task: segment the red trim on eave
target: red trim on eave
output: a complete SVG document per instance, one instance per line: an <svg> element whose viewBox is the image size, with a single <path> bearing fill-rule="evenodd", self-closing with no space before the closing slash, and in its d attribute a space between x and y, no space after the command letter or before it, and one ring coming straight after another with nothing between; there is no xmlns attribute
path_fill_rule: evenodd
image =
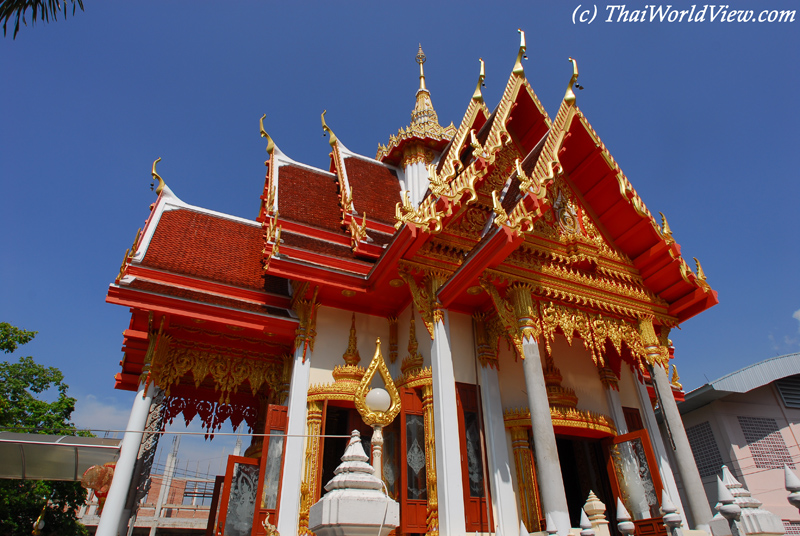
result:
<svg viewBox="0 0 800 536"><path fill-rule="evenodd" d="M294 337L294 331L298 324L297 320L276 317L222 308L207 304L194 303L174 298L137 291L111 285L106 298L107 303L190 318L196 318L208 321L231 325L249 329L262 330L269 327L269 331L274 333L283 330L285 335Z"/></svg>
<svg viewBox="0 0 800 536"><path fill-rule="evenodd" d="M360 291L365 291L366 287L366 282L364 277L356 274L349 274L333 271L333 269L294 262L297 259L286 259L273 257L269 262L268 273L274 275L289 278L296 280L302 280L328 286L332 286Z"/></svg>
<svg viewBox="0 0 800 536"><path fill-rule="evenodd" d="M511 252L515 250L524 239L524 235L514 233L506 227L501 227L491 237L476 253L473 257L467 259L442 288L437 295L443 306L447 307L461 295L478 276L488 268L499 265Z"/></svg>
<svg viewBox="0 0 800 536"><path fill-rule="evenodd" d="M369 287L373 289L383 284L387 278L393 275L400 259L410 251L416 252L427 239L426 234L420 231L414 226L403 225L398 231L370 272L367 279Z"/></svg>
<svg viewBox="0 0 800 536"><path fill-rule="evenodd" d="M288 308L290 304L290 298L233 287L226 285L174 274L137 265L131 264L126 271L126 275L186 288L207 292L222 296L256 302L266 305L283 308Z"/></svg>
<svg viewBox="0 0 800 536"><path fill-rule="evenodd" d="M350 272L360 275L366 275L371 270L372 266L335 257L328 256L289 246L281 245L279 251L281 257L287 257L291 260L297 260L318 265L332 269ZM270 265L274 262L275 258L270 261ZM269 273L273 273L270 269Z"/></svg>

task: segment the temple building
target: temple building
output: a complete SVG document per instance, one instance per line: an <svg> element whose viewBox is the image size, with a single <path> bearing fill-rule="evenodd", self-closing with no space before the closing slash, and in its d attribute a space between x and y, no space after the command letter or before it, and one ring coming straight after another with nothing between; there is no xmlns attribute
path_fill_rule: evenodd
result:
<svg viewBox="0 0 800 536"><path fill-rule="evenodd" d="M244 456L231 460L231 473L250 498L236 499L237 515L251 516L252 534L262 534L267 515L283 536L309 534L309 508L321 498L354 428L367 443L372 433L356 409L354 395L379 351L402 406L396 419L383 429L382 477L388 494L401 504L399 533L456 536L477 532L518 536L521 521L529 532L543 531L548 518L561 536L579 524L581 508L591 492L608 507L609 520L620 497L641 534L665 533L659 507L665 489L684 518L684 527L706 529L712 515L675 402L684 397L674 369L670 330L718 302L698 262L694 272L684 259L664 217L657 222L575 102L578 68L573 59L566 92L553 119L544 109L524 73L525 33L500 102L491 110L482 97L483 62L475 91L459 125L441 126L425 83L422 47L417 56L420 83L410 121L369 157L350 151L321 114L330 147L330 166L323 170L290 159L260 125L269 156L259 212L252 221L183 203L152 167L158 196L108 292L107 301L131 309L116 388L137 392L127 430L153 431L174 419L200 418L211 434L227 419L235 426L245 421L254 436ZM137 468L143 465L142 434L128 433L97 534L127 522ZM660 406L668 433L662 436L653 410Z"/></svg>

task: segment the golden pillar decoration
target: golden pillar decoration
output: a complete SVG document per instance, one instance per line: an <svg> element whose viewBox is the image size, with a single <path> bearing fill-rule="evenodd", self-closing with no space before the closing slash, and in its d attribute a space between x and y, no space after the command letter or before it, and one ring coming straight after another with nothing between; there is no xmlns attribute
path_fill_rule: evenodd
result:
<svg viewBox="0 0 800 536"><path fill-rule="evenodd" d="M404 270L400 270L399 275L409 286L412 297L412 301L420 314L432 340L434 339L434 335L435 323L442 320L443 314L441 307L436 298L436 294L441 286L446 281L447 277L444 273L432 271L427 273L422 282L418 285L413 275Z"/></svg>
<svg viewBox="0 0 800 536"><path fill-rule="evenodd" d="M538 309L532 299L532 287L524 283L514 283L508 287L507 294L511 301L517 321L519 332L522 339L529 338L537 340L541 334L541 326L538 320Z"/></svg>
<svg viewBox="0 0 800 536"><path fill-rule="evenodd" d="M478 359L483 367L488 366L499 370L498 355L498 338L499 336L497 322L490 314L477 312L473 314L473 326L477 349Z"/></svg>
<svg viewBox="0 0 800 536"><path fill-rule="evenodd" d="M608 367L603 367L598 369L600 380L606 389L619 391L619 380L613 370Z"/></svg>
<svg viewBox="0 0 800 536"><path fill-rule="evenodd" d="M433 390L431 384L422 385L422 401L425 439L426 477L428 502L427 507L427 524L428 528L427 533L430 536L439 536L438 507L438 491L436 471L436 464L433 398Z"/></svg>
<svg viewBox="0 0 800 536"><path fill-rule="evenodd" d="M309 401L307 417L307 439L304 468L304 476L301 490L298 535L313 534L308 528L310 506L318 501L321 493L320 489L321 467L320 463L321 431L323 407L323 401Z"/></svg>
<svg viewBox="0 0 800 536"><path fill-rule="evenodd" d="M316 334L316 320L317 314L320 304L316 302L319 288L316 286L311 301L303 298L308 285L307 283L302 283L294 294L292 301L292 307L298 317L299 321L298 327L295 331L295 336L294 349L303 348L303 362L305 362L307 349L313 351Z"/></svg>
<svg viewBox="0 0 800 536"><path fill-rule="evenodd" d="M521 511L521 517L529 531L537 532L543 529L540 525L540 505L536 475L534 464L533 454L529 447L528 436L528 428L514 425L510 430L518 483L518 494Z"/></svg>
<svg viewBox="0 0 800 536"><path fill-rule="evenodd" d="M408 351L408 356L402 361L401 368L401 373L405 376L409 376L415 374L421 370L423 363L423 356L418 350L418 344L415 332L415 321L412 313L410 324Z"/></svg>
<svg viewBox="0 0 800 536"><path fill-rule="evenodd" d="M347 365L356 366L359 362L361 358L357 346L357 339L355 323L355 312L352 316L348 345L347 349L343 355L344 360Z"/></svg>
<svg viewBox="0 0 800 536"><path fill-rule="evenodd" d="M661 366L668 372L669 362L669 355L667 346L662 346L661 342L655 332L652 316L643 316L639 318L638 327L638 332L641 338L641 342L644 348L644 356L648 365L653 366L657 364Z"/></svg>

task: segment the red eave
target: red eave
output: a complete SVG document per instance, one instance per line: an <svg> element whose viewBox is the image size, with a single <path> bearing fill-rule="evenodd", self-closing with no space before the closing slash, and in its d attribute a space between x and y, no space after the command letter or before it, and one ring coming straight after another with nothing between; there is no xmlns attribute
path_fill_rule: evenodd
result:
<svg viewBox="0 0 800 536"><path fill-rule="evenodd" d="M642 205L639 212L633 204L640 202L634 199L636 195L632 188L626 187L624 195L619 180L625 180L617 169L612 167L607 157L603 156L603 149L582 122L580 113L576 113L570 125L559 155L559 159L570 182L574 185L607 238L623 253L631 259L649 289L670 304L669 314L677 317L681 322L717 303L716 293L711 290L706 291L699 283L686 282L682 274L683 266L680 260L680 247L659 232L660 228ZM689 280L694 282L695 276L691 273Z"/></svg>
<svg viewBox="0 0 800 536"><path fill-rule="evenodd" d="M495 229L485 240L478 244L464 262L439 291L437 296L444 307L448 307L466 291L468 287L476 283L480 275L487 269L498 265L523 242L524 236L519 233L515 234L505 226Z"/></svg>
<svg viewBox="0 0 800 536"><path fill-rule="evenodd" d="M261 331L267 329L271 332L292 339L298 323L295 319L279 317L226 308L128 289L115 285L110 285L106 300L109 303L165 314L197 319Z"/></svg>

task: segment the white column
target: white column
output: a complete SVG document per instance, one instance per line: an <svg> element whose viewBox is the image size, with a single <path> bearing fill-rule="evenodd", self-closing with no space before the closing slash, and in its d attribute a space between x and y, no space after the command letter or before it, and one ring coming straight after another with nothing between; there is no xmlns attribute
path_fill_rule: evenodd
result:
<svg viewBox="0 0 800 536"><path fill-rule="evenodd" d="M675 460L685 491L687 501L689 505L696 529L710 532L709 525L712 515L701 479L672 391L666 372L663 367L657 364L648 367L657 393L660 401L663 406L661 409L664 419L670 430L675 447Z"/></svg>
<svg viewBox="0 0 800 536"><path fill-rule="evenodd" d="M665 446L650 399L646 386L634 378L634 383L636 384L639 401L643 414L643 422L646 430L651 440L654 451L658 461L660 475L664 486L682 518L684 527L689 527L685 514L680 495L669 461L669 459Z"/></svg>
<svg viewBox="0 0 800 536"><path fill-rule="evenodd" d="M536 466L542 508L545 514L551 516L560 536L567 536L571 527L565 492L544 378L539 346L532 337L525 337L523 341L524 358L523 363L535 450Z"/></svg>
<svg viewBox="0 0 800 536"><path fill-rule="evenodd" d="M610 387L605 387L605 391L610 414L615 423L618 435L622 435L628 433L627 425L621 403L620 394L617 390L609 386Z"/></svg>
<svg viewBox="0 0 800 536"><path fill-rule="evenodd" d="M143 434L150 408L151 402L156 390L155 385L151 383L146 390L143 385L135 397L128 423L121 445L119 458L116 465L112 482L96 532L96 536L117 536L120 532L124 534L128 519L124 512Z"/></svg>
<svg viewBox="0 0 800 536"><path fill-rule="evenodd" d="M302 479L306 427L307 411L307 396L309 385L311 354L310 348L306 353L305 363L303 360L303 344L294 353L294 361L290 388L288 396L287 409L288 424L280 492L280 502L277 528L282 536L293 536L298 534L298 519L300 507L300 490Z"/></svg>
<svg viewBox="0 0 800 536"><path fill-rule="evenodd" d="M519 518L515 491L512 480L500 393L500 389L497 370L488 366L481 366L479 377L482 394L482 407L485 418L484 423L485 434L487 442L489 472L493 501L495 505L495 520L497 527L495 532L504 536L519 536Z"/></svg>
<svg viewBox="0 0 800 536"><path fill-rule="evenodd" d="M454 373L450 339L449 318L447 311L443 311L443 318L435 324L434 337L431 354L433 399L438 499L439 533L444 536L462 536L466 534L460 446Z"/></svg>

